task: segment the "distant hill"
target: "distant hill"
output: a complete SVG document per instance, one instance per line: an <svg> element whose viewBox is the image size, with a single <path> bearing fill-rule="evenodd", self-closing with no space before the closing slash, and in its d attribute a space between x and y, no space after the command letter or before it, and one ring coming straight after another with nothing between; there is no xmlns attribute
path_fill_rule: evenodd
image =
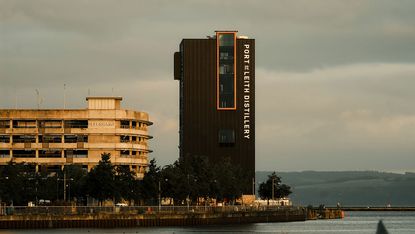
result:
<svg viewBox="0 0 415 234"><path fill-rule="evenodd" d="M301 172L276 172L282 178L282 182L292 187L293 193L290 197L294 204L307 206L310 205L317 206L321 204L328 206L335 206L338 202L343 206L385 206L390 203L393 206L415 206L415 173L408 173L402 174L373 171L341 171L337 172L313 171L305 171ZM257 188L259 183L265 181L268 175L273 172L263 171L256 172Z"/></svg>

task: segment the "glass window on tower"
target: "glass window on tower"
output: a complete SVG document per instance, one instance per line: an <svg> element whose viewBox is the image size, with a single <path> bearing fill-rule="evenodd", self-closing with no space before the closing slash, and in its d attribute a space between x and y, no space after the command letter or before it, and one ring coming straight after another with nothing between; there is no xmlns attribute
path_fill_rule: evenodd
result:
<svg viewBox="0 0 415 234"><path fill-rule="evenodd" d="M234 51L235 33L230 32L217 33L218 42L217 46L218 46L218 81L218 109L235 109L235 70Z"/></svg>
<svg viewBox="0 0 415 234"><path fill-rule="evenodd" d="M235 143L235 131L232 129L219 129L218 140L220 146L233 146Z"/></svg>

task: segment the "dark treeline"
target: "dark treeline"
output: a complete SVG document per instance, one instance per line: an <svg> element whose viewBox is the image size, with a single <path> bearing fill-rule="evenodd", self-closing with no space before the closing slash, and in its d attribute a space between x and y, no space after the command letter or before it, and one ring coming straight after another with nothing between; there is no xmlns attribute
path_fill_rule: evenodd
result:
<svg viewBox="0 0 415 234"><path fill-rule="evenodd" d="M261 199L268 200L272 199L288 197L292 192L291 187L287 185L282 183L281 179L282 178L275 173L277 172L272 172L268 177L266 181L259 184L259 195Z"/></svg>
<svg viewBox="0 0 415 234"><path fill-rule="evenodd" d="M244 175L244 171L238 166L232 163L227 157L221 162L210 163L206 157L200 156L188 157L188 160L179 160L169 165L163 167L157 166L154 159L150 161L149 166L142 180L137 179L127 166L116 166L111 163L109 154L104 153L100 162L89 172L76 165L65 166L64 170L53 173L47 172L35 172L33 165L19 164L12 161L5 166L0 167L0 201L9 205L27 205L30 201L39 204L39 200L48 200L55 205L66 205L70 202L75 202L79 205L86 205L89 198L93 198L101 204L109 199L116 203L124 201L128 201L136 205L157 205L160 198L171 198L175 205L183 205L187 204L194 205L203 201L207 202L211 199L231 203L241 196L244 191L250 191L251 179ZM66 196L66 203L63 201Z"/></svg>

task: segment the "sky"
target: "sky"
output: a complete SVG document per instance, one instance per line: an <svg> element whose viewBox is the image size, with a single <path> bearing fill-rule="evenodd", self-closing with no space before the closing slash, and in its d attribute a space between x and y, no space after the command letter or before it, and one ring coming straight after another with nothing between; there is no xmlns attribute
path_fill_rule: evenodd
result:
<svg viewBox="0 0 415 234"><path fill-rule="evenodd" d="M161 165L170 164L178 158L178 82L173 79L173 54L183 38L204 38L218 30L231 29L256 40L256 170L296 171L307 170L375 170L399 172L415 171L415 91L415 1L411 0L236 0L179 0L175 1L103 0L79 1L40 0L34 1L0 0L0 109L13 108L37 108L36 88L42 97L41 108L62 108L64 84L66 88L66 108L86 108L85 96L123 96L122 108L148 112L154 124L149 131L154 136L149 145L155 151L150 155Z"/></svg>

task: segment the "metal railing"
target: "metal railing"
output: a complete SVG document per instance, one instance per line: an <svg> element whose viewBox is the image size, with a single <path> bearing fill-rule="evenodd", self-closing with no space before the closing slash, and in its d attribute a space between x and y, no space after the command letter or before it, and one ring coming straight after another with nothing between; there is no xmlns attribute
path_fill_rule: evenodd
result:
<svg viewBox="0 0 415 234"><path fill-rule="evenodd" d="M265 206L259 206L240 205L236 206L120 206L46 206L35 206L31 207L27 206L0 206L0 215L71 215L94 214L150 214L157 213L168 214L191 213L206 213L229 212L244 212L267 211L284 211L296 214L301 214L304 212L304 208L298 207Z"/></svg>

